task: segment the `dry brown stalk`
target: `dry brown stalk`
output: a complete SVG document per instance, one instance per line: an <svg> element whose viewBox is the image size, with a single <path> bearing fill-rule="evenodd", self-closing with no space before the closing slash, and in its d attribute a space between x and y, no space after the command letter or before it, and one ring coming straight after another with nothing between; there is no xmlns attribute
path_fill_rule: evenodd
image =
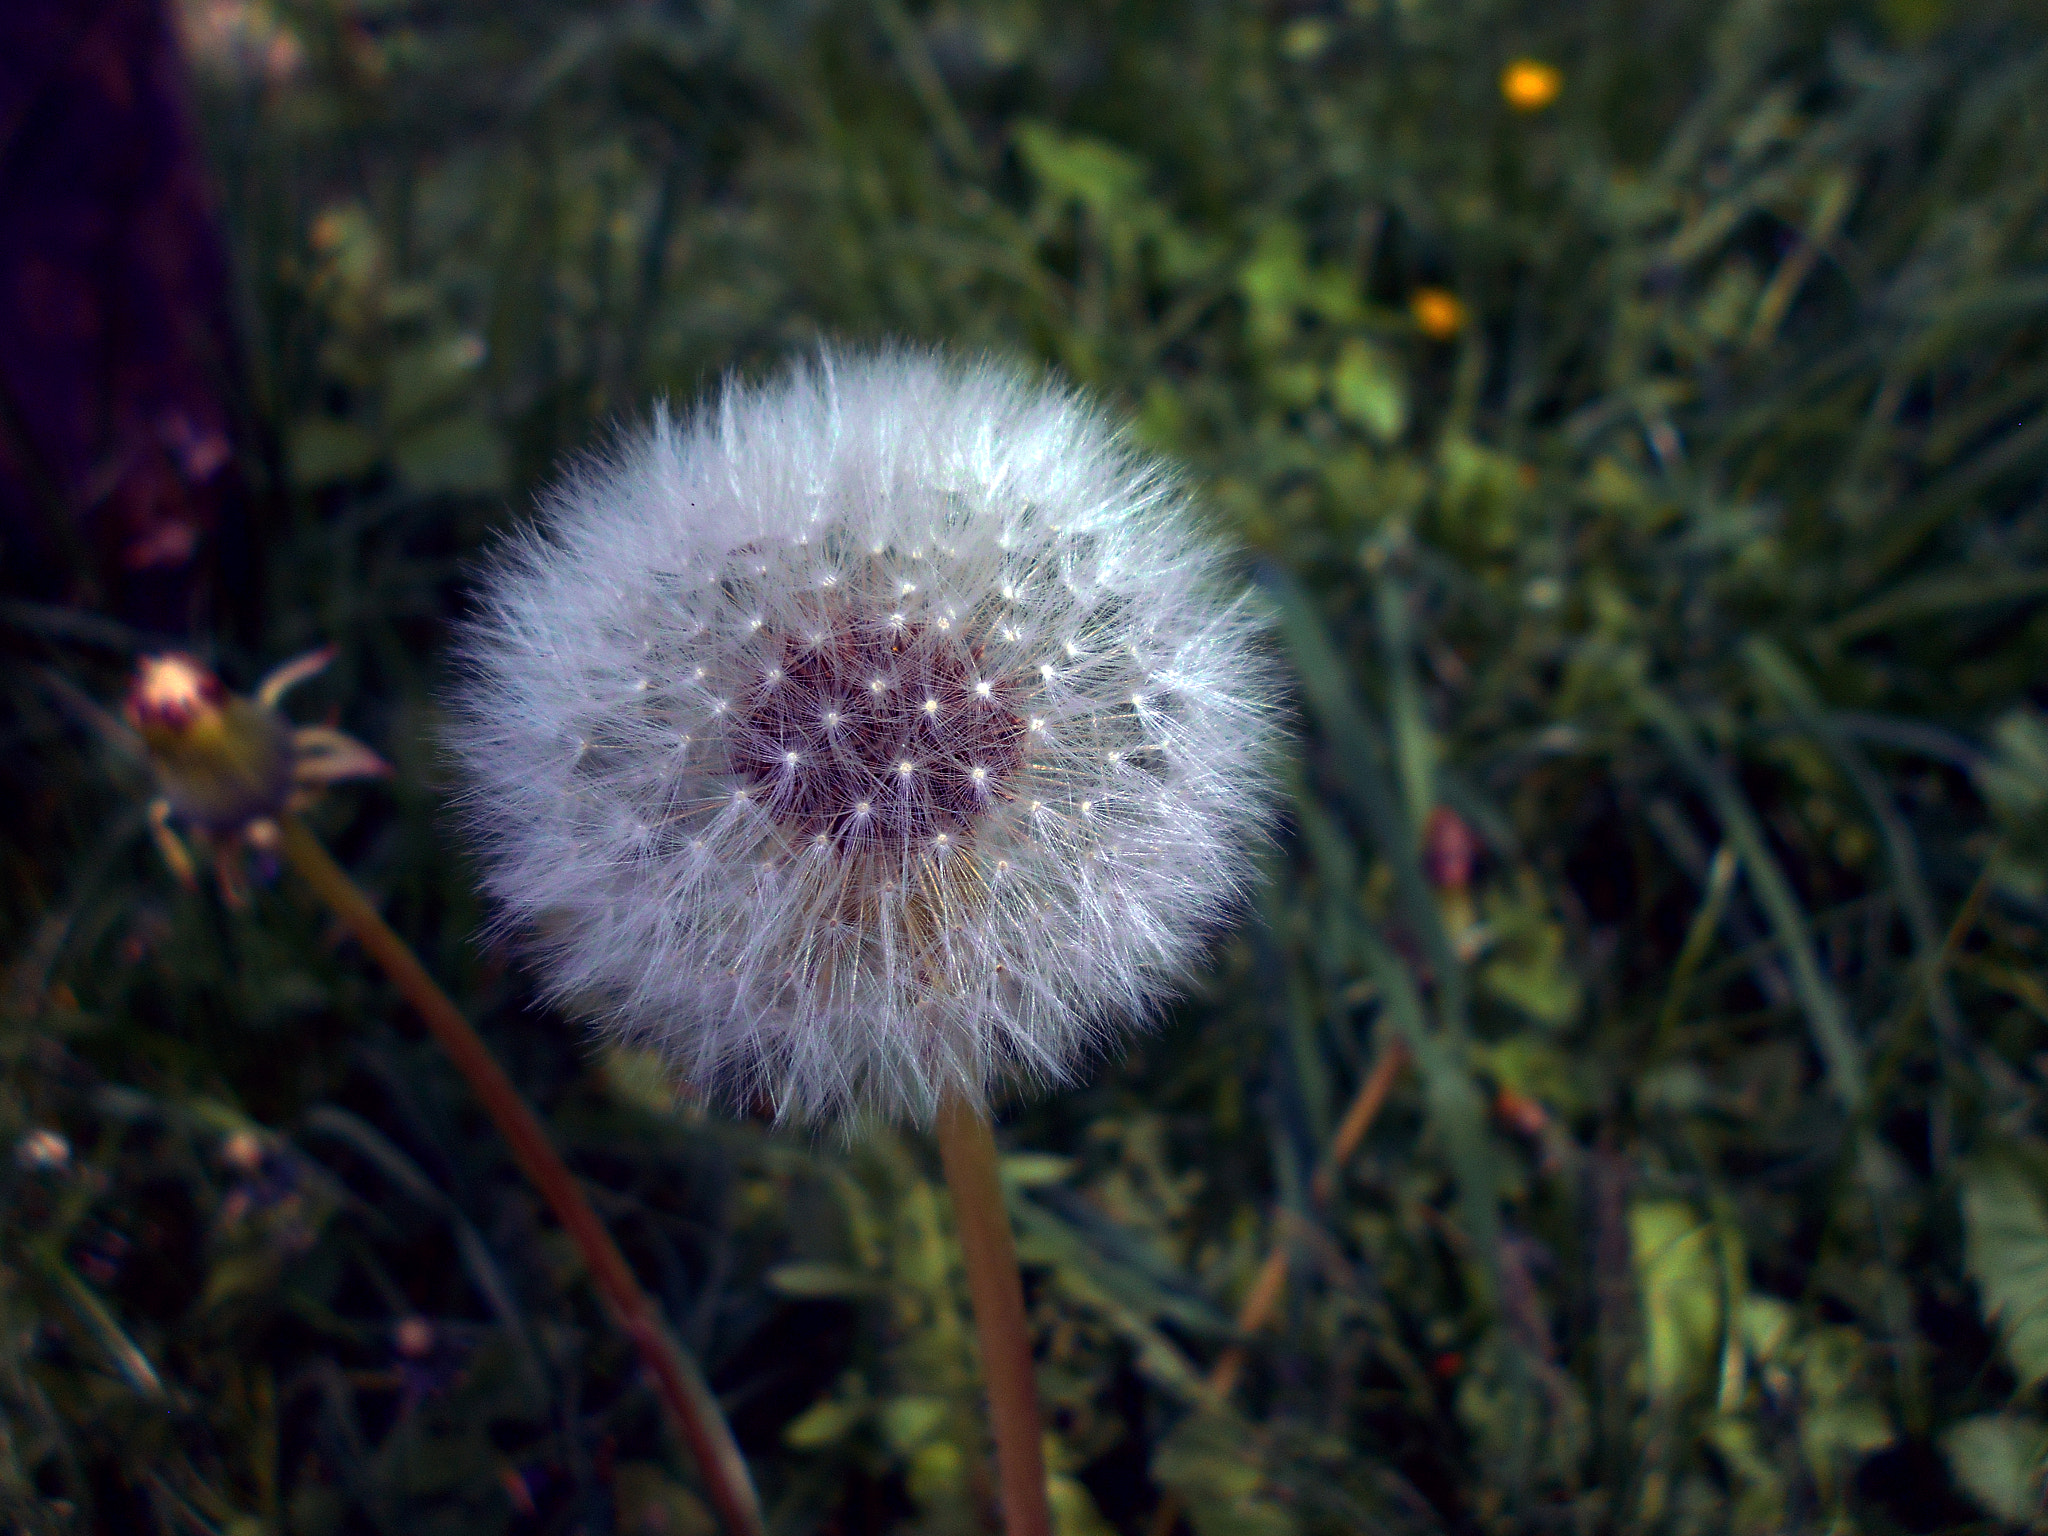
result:
<svg viewBox="0 0 2048 1536"><path fill-rule="evenodd" d="M758 1495L729 1428L697 1366L672 1334L549 1138L547 1132L475 1030L362 891L297 817L283 820L283 853L294 870L323 900L414 1009L468 1083L502 1135L527 1178L542 1195L578 1249L610 1313L637 1348L676 1431L696 1463L709 1496L730 1536L762 1536L764 1526Z"/></svg>

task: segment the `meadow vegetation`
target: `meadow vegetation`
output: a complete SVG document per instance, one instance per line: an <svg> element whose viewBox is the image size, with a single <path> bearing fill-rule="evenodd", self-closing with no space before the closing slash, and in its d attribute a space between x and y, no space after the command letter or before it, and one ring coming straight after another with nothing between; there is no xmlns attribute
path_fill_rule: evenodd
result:
<svg viewBox="0 0 2048 1536"><path fill-rule="evenodd" d="M705 1112L656 1070L536 1005L516 953L494 943L449 821L437 698L473 562L562 461L622 422L832 340L902 338L1026 360L1085 385L1188 467L1268 604L1294 687L1288 814L1260 895L1186 998L1082 1091L1007 1107L1001 1137L1026 1270L1062 1536L1193 1534L1983 1532L2048 1522L2048 276L2048 12L1927 0L1350 0L1344 4L646 0L225 0L194 6L191 51L240 289L263 578L225 596L219 632L187 638L239 689L316 644L339 654L291 703L374 746L397 773L329 795L315 825L506 1060L722 1400L779 1533L984 1530L989 1490L965 1288L931 1145L908 1133L843 1144ZM0 789L0 1504L9 1530L278 1536L710 1532L711 1515L574 1256L413 1016L290 878L236 908L173 882L146 835L147 775L93 727L145 643L107 620L9 604ZM1380 1063L1392 1090L1356 1145L1330 1150ZM1255 1332L1238 1315L1273 1250L1284 1281Z"/></svg>

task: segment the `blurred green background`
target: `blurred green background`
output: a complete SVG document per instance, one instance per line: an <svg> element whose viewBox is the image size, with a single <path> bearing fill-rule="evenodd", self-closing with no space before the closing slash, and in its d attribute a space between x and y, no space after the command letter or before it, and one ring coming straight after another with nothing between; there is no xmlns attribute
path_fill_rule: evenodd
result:
<svg viewBox="0 0 2048 1536"><path fill-rule="evenodd" d="M1169 1491L1194 1536L1383 1532L1936 1532L2041 1527L2048 1438L2048 408L2048 12L1932 0L1237 2L190 0L185 30L237 282L257 570L198 644L237 688L317 643L340 657L293 705L363 737L399 772L329 797L318 825L505 1057L720 1393L781 1533L986 1530L988 1486L964 1285L929 1144L906 1133L851 1148L704 1115L650 1069L537 1006L516 958L477 941L482 912L447 823L434 703L468 565L563 460L623 422L830 340L910 338L1038 362L1097 392L1191 470L1270 601L1297 686L1291 810L1262 895L1185 1001L1084 1091L1012 1108L1005 1122L1063 1536L1155 1532ZM148 780L93 732L81 698L116 699L140 638L87 613L8 603L0 782L0 1504L13 1531L285 1536L710 1532L710 1516L574 1260L456 1079L380 979L288 879L239 912L175 886L144 835ZM1290 1254L1285 1299L1227 1402L1201 1385L1273 1244ZM1337 1121L1391 1041L1413 1058L1360 1150L1317 1185Z"/></svg>

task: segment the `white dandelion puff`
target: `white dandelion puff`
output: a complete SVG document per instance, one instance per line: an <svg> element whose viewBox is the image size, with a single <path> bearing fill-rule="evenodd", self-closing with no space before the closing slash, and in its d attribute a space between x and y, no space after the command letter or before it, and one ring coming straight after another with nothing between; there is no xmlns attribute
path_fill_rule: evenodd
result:
<svg viewBox="0 0 2048 1536"><path fill-rule="evenodd" d="M978 1104L1015 1082L1061 1083L1172 989L1244 888L1271 808L1278 685L1257 612L1200 530L1181 484L1077 397L998 368L893 352L799 368L763 387L728 386L717 405L680 422L666 414L576 470L545 499L539 529L511 542L492 570L464 644L452 742L469 784L464 803L503 922L533 935L551 994L624 1038L660 1049L679 1073L713 1094L804 1120L928 1119L949 1091Z"/></svg>

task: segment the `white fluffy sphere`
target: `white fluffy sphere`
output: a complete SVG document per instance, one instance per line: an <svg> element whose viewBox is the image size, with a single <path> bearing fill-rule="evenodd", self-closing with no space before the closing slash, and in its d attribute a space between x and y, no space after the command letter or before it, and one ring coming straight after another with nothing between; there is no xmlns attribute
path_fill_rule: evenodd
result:
<svg viewBox="0 0 2048 1536"><path fill-rule="evenodd" d="M1016 1079L1064 1083L1119 1023L1143 1019L1244 886L1271 803L1276 681L1248 595L1228 584L1175 479L1074 396L994 367L893 352L825 359L759 388L728 386L716 405L681 423L663 414L547 495L540 528L503 552L465 639L454 743L469 784L465 802L503 918L536 936L552 996L666 1055L680 1075L718 1096L806 1119L929 1118L948 1089L977 1100Z"/></svg>

